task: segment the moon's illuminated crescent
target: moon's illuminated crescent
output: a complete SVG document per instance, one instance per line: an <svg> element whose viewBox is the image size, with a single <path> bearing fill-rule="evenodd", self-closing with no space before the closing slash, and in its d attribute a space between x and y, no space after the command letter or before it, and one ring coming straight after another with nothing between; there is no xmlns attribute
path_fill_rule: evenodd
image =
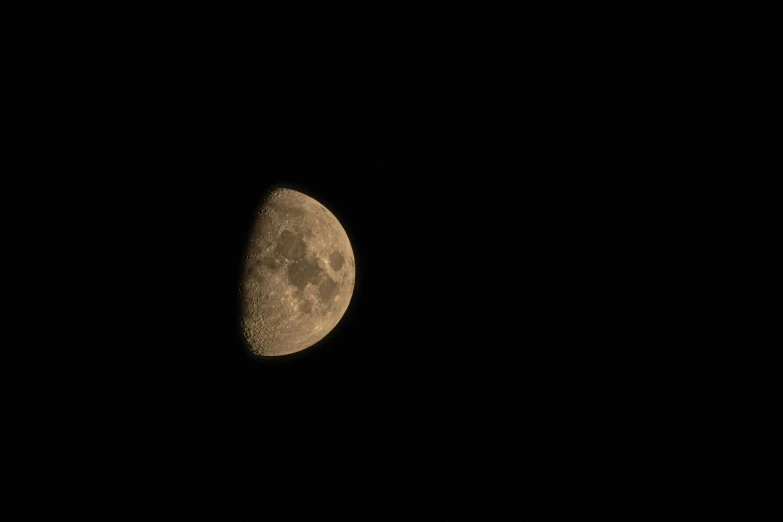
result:
<svg viewBox="0 0 783 522"><path fill-rule="evenodd" d="M355 277L355 261L349 238L337 218L318 201L302 193L288 189L275 189L262 201L248 244L240 288L242 308L242 330L250 352L258 356L279 356L298 352L312 346L326 336L338 323L347 309L353 293Z"/></svg>

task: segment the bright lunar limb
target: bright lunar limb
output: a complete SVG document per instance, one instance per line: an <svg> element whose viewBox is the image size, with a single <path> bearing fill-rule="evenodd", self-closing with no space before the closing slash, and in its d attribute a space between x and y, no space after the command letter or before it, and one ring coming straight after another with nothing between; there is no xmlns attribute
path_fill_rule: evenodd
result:
<svg viewBox="0 0 783 522"><path fill-rule="evenodd" d="M318 201L300 192L289 189L274 189L263 200L249 239L240 287L242 310L241 324L244 338L251 353L258 356L280 356L302 351L324 338L338 323L347 309L353 293L355 277L355 260L348 236L336 217Z"/></svg>

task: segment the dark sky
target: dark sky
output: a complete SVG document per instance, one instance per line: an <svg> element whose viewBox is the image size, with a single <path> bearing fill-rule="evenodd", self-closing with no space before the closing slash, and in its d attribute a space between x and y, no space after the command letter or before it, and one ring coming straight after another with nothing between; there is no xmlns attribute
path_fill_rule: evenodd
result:
<svg viewBox="0 0 783 522"><path fill-rule="evenodd" d="M703 12L687 6L604 12L558 2L508 13L284 12L200 9L175 13L129 13L105 20L85 59L60 63L63 111L74 115L83 111L64 91L85 102L106 155L100 178L64 184L83 193L75 204L79 275L70 277L63 302L87 305L67 330L68 349L45 343L55 353L36 363L35 407L26 405L22 373L6 372L16 426L43 426L14 432L18 452L7 457L18 495L39 490L59 520L215 520L314 521L671 520L718 514L753 520L780 506L779 445L773 422L780 414L781 338L770 328L779 318L779 282L772 279L779 232L761 186L746 182L748 173L774 172L761 154L780 139L768 124L780 115L772 73L774 13ZM305 356L284 363L264 364L248 359L238 338L237 278L252 215L265 189L280 182L301 186L339 216L355 248L358 283L348 311L334 332Z"/></svg>

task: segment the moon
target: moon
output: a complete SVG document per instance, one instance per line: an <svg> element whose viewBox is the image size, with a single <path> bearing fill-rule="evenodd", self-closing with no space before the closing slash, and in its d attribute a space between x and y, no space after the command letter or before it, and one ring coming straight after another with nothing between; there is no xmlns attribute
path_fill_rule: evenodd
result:
<svg viewBox="0 0 783 522"><path fill-rule="evenodd" d="M287 355L307 349L321 340L338 324L348 307L353 293L355 278L355 259L348 235L336 217L323 205L309 196L291 189L277 188L268 193L260 205L248 242L240 286L242 331L251 355L263 357Z"/></svg>

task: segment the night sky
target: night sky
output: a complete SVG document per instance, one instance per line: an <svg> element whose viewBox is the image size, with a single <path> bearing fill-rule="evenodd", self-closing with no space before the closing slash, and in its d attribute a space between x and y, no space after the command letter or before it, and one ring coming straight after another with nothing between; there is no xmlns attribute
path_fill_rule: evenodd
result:
<svg viewBox="0 0 783 522"><path fill-rule="evenodd" d="M79 191L72 246L80 276L69 276L61 307L85 305L63 333L46 332L34 374L42 384L32 387L20 371L4 371L14 441L4 463L15 484L10 493L54 514L50 520L306 521L689 520L708 515L755 521L781 505L779 432L772 428L782 409L776 393L781 381L779 281L773 279L779 233L763 187L746 182L748 174L775 172L760 154L780 139L765 122L780 116L779 84L772 81L773 13L746 15L687 7L611 12L558 2L507 13L336 12L192 9L176 13L127 13L102 25L80 66L62 65L63 87L85 102L106 157L95 180L63 184ZM352 241L357 264L356 289L344 319L326 339L294 361L260 363L247 356L239 335L238 278L253 215L265 190L279 182L299 186L337 215ZM51 216L47 228L56 230L64 217Z"/></svg>

